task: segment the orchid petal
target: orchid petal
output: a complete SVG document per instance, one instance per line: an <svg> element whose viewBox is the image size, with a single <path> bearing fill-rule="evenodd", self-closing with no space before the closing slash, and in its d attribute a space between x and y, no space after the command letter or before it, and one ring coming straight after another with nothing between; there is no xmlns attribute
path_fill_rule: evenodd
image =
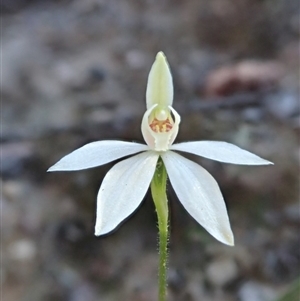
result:
<svg viewBox="0 0 300 301"><path fill-rule="evenodd" d="M162 107L167 107L172 105L173 101L173 82L172 77L168 63L166 58L162 51L158 53L149 73L146 92L146 98L147 110L155 104L157 104Z"/></svg>
<svg viewBox="0 0 300 301"><path fill-rule="evenodd" d="M161 154L171 183L180 201L184 207L194 219L206 229L210 234L223 243L230 245L234 245L234 240L230 225L225 203L218 185L212 176L203 168L197 164L171 151Z"/></svg>
<svg viewBox="0 0 300 301"><path fill-rule="evenodd" d="M97 215L95 229L95 235L103 235L113 230L139 206L145 195L155 172L156 164L159 156L156 152L147 151L149 152L142 153L120 162L110 169L104 178L98 193L97 202Z"/></svg>
<svg viewBox="0 0 300 301"><path fill-rule="evenodd" d="M193 142L188 142L176 144L172 145L170 149L180 151L186 152L214 160L227 163L247 165L268 165L273 163L264 159L263 159L258 156L235 145L226 142L218 141L197 141Z"/></svg>
<svg viewBox="0 0 300 301"><path fill-rule="evenodd" d="M48 169L49 172L56 171L70 171L86 169L102 165L115 160L129 155L148 150L149 148L145 145L137 143L121 141L111 141L108 140L104 141L100 141L89 143L67 155L60 160L55 164Z"/></svg>

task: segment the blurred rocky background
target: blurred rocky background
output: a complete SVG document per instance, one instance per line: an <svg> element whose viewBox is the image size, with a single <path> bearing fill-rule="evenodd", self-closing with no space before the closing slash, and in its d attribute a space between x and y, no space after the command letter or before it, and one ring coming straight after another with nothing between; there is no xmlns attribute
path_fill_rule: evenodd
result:
<svg viewBox="0 0 300 301"><path fill-rule="evenodd" d="M228 165L197 158L192 158L204 166L218 181L225 198L236 242L233 248L222 245L205 232L181 207L171 187L168 192L171 214L169 301L298 301L297 281L300 269L299 148L299 33L299 2L295 0L148 0L144 1L130 0L2 0L1 63L1 279L2 301L150 301L157 300L157 225L154 207L149 195L135 214L112 234L97 238L93 236L95 217L96 195L103 177L113 164L85 171L47 174L45 170L64 155L88 142L105 139L141 141L140 124L145 108L145 92L147 76L156 53L161 50L166 53L174 76L175 93L174 108L183 116L178 141L209 139L231 142L274 162L274 166L249 167Z"/></svg>

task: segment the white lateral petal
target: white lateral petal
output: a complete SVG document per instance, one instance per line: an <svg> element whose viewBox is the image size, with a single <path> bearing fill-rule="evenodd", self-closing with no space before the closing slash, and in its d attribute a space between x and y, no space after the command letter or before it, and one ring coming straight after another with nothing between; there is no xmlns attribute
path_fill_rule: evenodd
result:
<svg viewBox="0 0 300 301"><path fill-rule="evenodd" d="M86 169L102 165L125 156L148 150L149 148L145 145L137 143L121 141L113 141L106 140L94 142L87 144L80 148L65 156L55 164L48 169L49 172L56 171L70 171Z"/></svg>
<svg viewBox="0 0 300 301"><path fill-rule="evenodd" d="M113 167L111 169L104 178L97 196L97 213L95 229L95 235L100 235L105 234L111 231L115 228L137 208L142 201L147 191L155 171L157 161L159 155L154 152L148 151L135 156L120 162Z"/></svg>
<svg viewBox="0 0 300 301"><path fill-rule="evenodd" d="M221 192L217 183L211 175L203 168L199 165L171 151L161 154L164 163L171 183L180 201L184 207L195 220L200 224L212 235L217 239L222 242L229 245L234 245L234 240L230 225L226 207Z"/></svg>
<svg viewBox="0 0 300 301"><path fill-rule="evenodd" d="M218 141L197 141L193 142L188 142L176 144L172 145L170 149L180 151L186 152L201 156L210 159L222 162L235 164L250 165L268 165L273 163L262 158L250 152L240 148L237 146L226 142Z"/></svg>

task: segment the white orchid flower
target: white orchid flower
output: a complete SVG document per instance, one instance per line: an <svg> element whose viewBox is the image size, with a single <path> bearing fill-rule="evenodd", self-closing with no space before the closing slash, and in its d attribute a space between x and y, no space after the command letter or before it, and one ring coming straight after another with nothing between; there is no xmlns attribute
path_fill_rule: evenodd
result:
<svg viewBox="0 0 300 301"><path fill-rule="evenodd" d="M141 130L147 145L132 142L116 141L101 141L89 143L67 155L51 167L47 171L73 171L96 167L129 155L137 154L118 163L111 168L103 180L97 196L97 212L95 230L95 235L103 235L113 230L126 218L134 212L141 203L148 189L155 172L157 162L160 157L166 168L171 183L180 201L189 214L213 236L224 244L234 245L234 240L224 200L218 185L214 178L202 167L178 154L177 151L190 153L210 159L226 163L252 165L267 165L273 163L257 156L230 143L215 141L201 141L173 144L178 132L180 120L180 115L172 108L173 96L173 87L172 76L165 55L159 51L149 74L146 95L147 110L142 120Z"/></svg>

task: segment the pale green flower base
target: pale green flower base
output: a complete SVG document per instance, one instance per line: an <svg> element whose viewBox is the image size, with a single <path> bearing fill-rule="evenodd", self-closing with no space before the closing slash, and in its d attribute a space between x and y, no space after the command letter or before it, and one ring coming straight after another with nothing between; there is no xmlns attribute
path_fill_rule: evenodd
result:
<svg viewBox="0 0 300 301"><path fill-rule="evenodd" d="M168 219L168 202L166 194L166 190L167 174L165 167L161 159L160 158L157 164L156 170L151 183L151 191L152 195L155 205L157 213L158 218L159 236L159 301L166 301L167 285L167 274L168 252L168 238L169 234Z"/></svg>

